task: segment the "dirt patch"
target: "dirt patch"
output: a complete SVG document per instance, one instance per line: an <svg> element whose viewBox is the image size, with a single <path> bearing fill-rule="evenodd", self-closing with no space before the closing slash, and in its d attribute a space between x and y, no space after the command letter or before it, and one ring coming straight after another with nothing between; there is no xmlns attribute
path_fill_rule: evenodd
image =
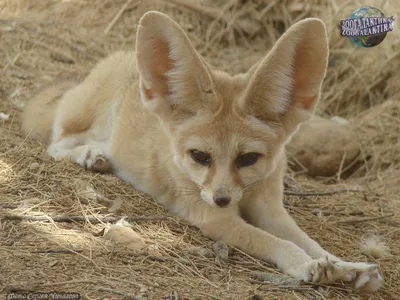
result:
<svg viewBox="0 0 400 300"><path fill-rule="evenodd" d="M86 299L177 299L400 299L400 218L400 151L399 144L400 114L399 101L400 35L397 29L389 34L382 44L372 49L358 49L339 34L337 23L360 5L357 1L271 1L268 5L263 1L128 1L110 0L100 1L78 0L72 1L23 0L19 1L0 1L0 109L8 118L0 118L0 211L2 216L12 214L31 216L77 215L88 217L86 221L63 222L1 219L0 242L0 292L2 296L12 290L79 292ZM279 273L272 265L252 258L237 250L231 251L227 262L218 260L213 253L213 242L202 235L198 230L159 207L153 200L115 177L87 172L68 162L55 162L45 155L44 146L22 135L19 121L21 109L40 87L61 76L82 76L99 60L115 50L133 48L138 20L148 9L156 9L167 13L183 27L198 50L214 65L231 73L245 71L263 56L284 31L293 23L305 17L320 17L327 24L330 41L330 61L318 113L324 116L338 115L349 120L358 136L361 154L344 180L340 173L330 178L311 178L291 172L287 181L291 195L285 196L286 206L301 227L325 248L346 260L375 262L380 265L385 281L383 288L373 295L365 296L344 287L283 286L279 284L262 284L253 276L253 272ZM133 251L103 238L106 217L124 216L146 216L151 219L132 222L133 228L145 241L147 248L140 251ZM389 254L377 259L361 255L360 242L368 234L377 234L389 249ZM383 11L394 16L400 12L400 4L385 2ZM82 194L77 181L91 184L89 194ZM354 190L325 195L318 193L340 190ZM369 1L372 6L381 7L381 1ZM318 191L306 194L297 191ZM151 220L155 217L165 217L160 220Z"/></svg>

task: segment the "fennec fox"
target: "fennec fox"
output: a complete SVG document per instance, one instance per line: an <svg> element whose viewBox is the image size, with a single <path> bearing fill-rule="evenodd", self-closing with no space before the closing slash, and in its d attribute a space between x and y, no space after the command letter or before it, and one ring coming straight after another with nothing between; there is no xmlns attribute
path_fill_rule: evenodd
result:
<svg viewBox="0 0 400 300"><path fill-rule="evenodd" d="M71 86L67 83L45 90L29 102L23 117L23 128L25 132L49 142L48 153L57 160L67 158L86 168L98 171L112 171L138 189L154 196L157 201L199 228L212 239L224 241L256 257L273 263L285 273L308 282L331 283L338 281L350 282L356 289L375 292L383 281L376 265L344 262L323 249L296 225L283 206L283 178L286 164L285 143L301 123L309 119L319 99L321 86L326 71L328 52L326 29L319 19L305 19L292 26L279 40L266 57L245 73L232 76L212 68L196 51L180 26L164 14L152 11L145 14L140 21L136 39L136 52L117 52L99 63L83 82L68 90L57 100L58 96Z"/></svg>

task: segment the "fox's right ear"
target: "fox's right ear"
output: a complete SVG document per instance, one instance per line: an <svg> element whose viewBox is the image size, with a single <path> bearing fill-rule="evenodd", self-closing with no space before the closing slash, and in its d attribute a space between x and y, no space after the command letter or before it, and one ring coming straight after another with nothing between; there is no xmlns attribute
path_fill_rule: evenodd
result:
<svg viewBox="0 0 400 300"><path fill-rule="evenodd" d="M141 94L144 105L164 121L183 120L185 116L194 114L208 104L213 92L212 81L207 68L195 50L187 36L177 23L166 15L155 11L151 11L144 14L139 23L136 40L136 49L137 65L140 77L140 84Z"/></svg>
<svg viewBox="0 0 400 300"><path fill-rule="evenodd" d="M244 96L239 101L239 107L248 114L252 115L265 122L281 123L288 137L294 132L299 124L307 120L311 115L319 100L321 87L326 72L328 57L328 40L324 24L320 19L310 18L301 21L292 26L277 42L273 48L263 60L250 69L248 74L249 84Z"/></svg>

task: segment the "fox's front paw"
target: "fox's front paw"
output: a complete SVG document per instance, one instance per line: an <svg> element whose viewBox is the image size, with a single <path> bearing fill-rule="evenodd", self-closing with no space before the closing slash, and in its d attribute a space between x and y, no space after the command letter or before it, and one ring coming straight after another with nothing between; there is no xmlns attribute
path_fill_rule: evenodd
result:
<svg viewBox="0 0 400 300"><path fill-rule="evenodd" d="M373 292L378 290L383 280L379 272L377 265L364 263L353 263L338 261L331 261L325 258L324 259L314 260L301 265L298 269L292 272L292 275L307 282L316 283L332 284L338 281L346 282L352 284L354 288L366 292Z"/></svg>
<svg viewBox="0 0 400 300"><path fill-rule="evenodd" d="M84 167L85 169L89 169L98 172L102 173L106 173L111 171L111 165L107 157L103 154L102 150L95 148L91 148L88 146L86 146L77 160L77 163Z"/></svg>
<svg viewBox="0 0 400 300"><path fill-rule="evenodd" d="M362 263L340 262L336 262L336 269L338 280L346 281L350 281L353 285L354 288L360 290L364 292L373 292L379 289L383 281L383 279L380 273L377 265L373 264ZM353 276L349 276L350 273Z"/></svg>

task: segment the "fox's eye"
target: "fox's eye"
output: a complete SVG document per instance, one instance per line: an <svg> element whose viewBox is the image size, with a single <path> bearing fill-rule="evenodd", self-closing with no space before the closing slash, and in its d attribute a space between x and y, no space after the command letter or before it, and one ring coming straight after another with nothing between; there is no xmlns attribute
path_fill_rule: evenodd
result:
<svg viewBox="0 0 400 300"><path fill-rule="evenodd" d="M237 167L239 168L249 166L255 164L258 160L260 158L261 154L253 152L249 153L248 153L241 155L238 156L235 161Z"/></svg>
<svg viewBox="0 0 400 300"><path fill-rule="evenodd" d="M195 150L191 150L190 153L193 160L198 163L204 166L208 166L211 165L212 160L211 156L207 153L201 151Z"/></svg>

